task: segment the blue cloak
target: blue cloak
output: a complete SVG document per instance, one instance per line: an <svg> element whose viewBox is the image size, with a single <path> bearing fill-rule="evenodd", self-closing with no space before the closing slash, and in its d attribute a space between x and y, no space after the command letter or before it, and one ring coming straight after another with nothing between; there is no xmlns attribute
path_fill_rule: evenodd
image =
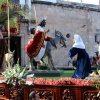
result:
<svg viewBox="0 0 100 100"><path fill-rule="evenodd" d="M89 76L90 73L92 73L92 70L90 62L89 56L85 49L82 49L73 47L73 48L70 49L68 54L71 59L77 54L76 67L76 69L73 76L71 77L74 78L80 78L84 79L85 77Z"/></svg>

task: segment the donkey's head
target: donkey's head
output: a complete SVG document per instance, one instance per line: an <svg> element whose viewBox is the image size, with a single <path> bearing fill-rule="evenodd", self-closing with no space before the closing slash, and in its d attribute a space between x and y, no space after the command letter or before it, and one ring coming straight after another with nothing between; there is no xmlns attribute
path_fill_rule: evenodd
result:
<svg viewBox="0 0 100 100"><path fill-rule="evenodd" d="M55 30L55 37L59 37L60 39L60 44L64 45L61 47L67 47L68 45L67 40L66 42L66 38L64 38L63 34L59 31Z"/></svg>
<svg viewBox="0 0 100 100"><path fill-rule="evenodd" d="M10 64L8 63L13 64L14 62L14 54L15 50L11 52L12 51L8 50L8 53L5 54L5 56L7 64ZM13 66L13 65L12 64L12 66Z"/></svg>

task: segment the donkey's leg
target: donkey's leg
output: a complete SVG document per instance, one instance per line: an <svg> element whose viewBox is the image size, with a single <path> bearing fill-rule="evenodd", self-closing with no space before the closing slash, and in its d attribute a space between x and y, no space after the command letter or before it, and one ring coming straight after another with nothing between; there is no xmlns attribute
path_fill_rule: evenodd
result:
<svg viewBox="0 0 100 100"><path fill-rule="evenodd" d="M32 65L33 67L32 62L32 58L30 58L30 63L29 70L32 70Z"/></svg>
<svg viewBox="0 0 100 100"><path fill-rule="evenodd" d="M51 61L52 69L57 70L57 69L54 65L52 57L50 60Z"/></svg>
<svg viewBox="0 0 100 100"><path fill-rule="evenodd" d="M51 64L50 57L48 55L48 70L51 70L52 69Z"/></svg>
<svg viewBox="0 0 100 100"><path fill-rule="evenodd" d="M56 69L53 62L52 56L50 51L48 52L48 61L50 65L50 67L52 67L52 69L56 70ZM51 69L51 68L50 69Z"/></svg>
<svg viewBox="0 0 100 100"><path fill-rule="evenodd" d="M30 65L29 70L35 70L35 67L33 65L33 58L30 58Z"/></svg>

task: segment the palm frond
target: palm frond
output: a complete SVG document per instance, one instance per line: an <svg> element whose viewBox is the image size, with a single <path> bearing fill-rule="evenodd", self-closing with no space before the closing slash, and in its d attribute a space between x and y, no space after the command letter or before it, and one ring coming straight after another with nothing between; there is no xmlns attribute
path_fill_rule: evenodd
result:
<svg viewBox="0 0 100 100"><path fill-rule="evenodd" d="M13 6L15 5L13 5L9 3L8 2L9 8L9 24L10 22L9 27L15 27L17 30L18 32L18 23L17 23L19 15L20 16L22 16L28 19L30 19L29 12L29 10L27 6L22 6L22 7L19 5L15 7ZM0 23L7 25L8 21L8 11L2 11L0 8ZM1 5L5 3L8 4L6 2L8 1L6 0L2 0L2 3L0 0L0 6L3 6Z"/></svg>
<svg viewBox="0 0 100 100"><path fill-rule="evenodd" d="M9 26L12 27L16 28L18 33L18 23L16 23L18 20L18 18L13 18L9 20ZM8 20L4 23L7 25L8 21Z"/></svg>
<svg viewBox="0 0 100 100"><path fill-rule="evenodd" d="M17 4L15 8L15 5L11 4L9 0L1 0L0 2L0 6L1 8L3 4L4 7L9 7L9 27L15 27L17 30L18 32L18 26L19 26L17 22L18 22L18 17L21 16L22 18L22 16L28 19L29 21L31 19L29 13L30 11L27 5L22 6L18 5ZM0 25L1 23L6 25L7 27L8 21L8 10L2 11L4 10L0 9Z"/></svg>
<svg viewBox="0 0 100 100"><path fill-rule="evenodd" d="M10 9L9 12L9 17L10 19L18 17L20 14L20 16L24 16L28 19L30 19L30 17L28 13L23 9L19 8L13 8L15 9ZM2 12L0 15L0 23L5 23L3 22L7 21L8 18L7 13L8 12Z"/></svg>

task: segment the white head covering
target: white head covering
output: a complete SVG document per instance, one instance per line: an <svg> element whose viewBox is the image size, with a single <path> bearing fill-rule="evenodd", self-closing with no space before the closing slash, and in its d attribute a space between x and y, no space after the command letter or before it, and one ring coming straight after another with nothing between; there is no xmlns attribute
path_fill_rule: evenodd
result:
<svg viewBox="0 0 100 100"><path fill-rule="evenodd" d="M81 49L85 49L85 46L81 37L77 34L74 35L75 44L74 42L73 47L80 48Z"/></svg>

